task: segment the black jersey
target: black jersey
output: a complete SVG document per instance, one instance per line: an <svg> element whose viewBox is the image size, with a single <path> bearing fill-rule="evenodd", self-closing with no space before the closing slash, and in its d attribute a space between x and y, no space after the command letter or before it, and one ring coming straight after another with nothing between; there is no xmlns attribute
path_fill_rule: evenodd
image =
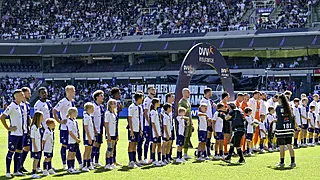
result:
<svg viewBox="0 0 320 180"><path fill-rule="evenodd" d="M235 131L240 131L245 132L246 130L245 120L244 115L239 109L236 109L232 110L229 114L231 117L232 115L232 130Z"/></svg>
<svg viewBox="0 0 320 180"><path fill-rule="evenodd" d="M276 113L277 117L276 127L275 134L277 138L289 138L293 136L294 132L295 125L293 116L290 117L289 115L284 113L284 108L282 105L278 105L276 109Z"/></svg>

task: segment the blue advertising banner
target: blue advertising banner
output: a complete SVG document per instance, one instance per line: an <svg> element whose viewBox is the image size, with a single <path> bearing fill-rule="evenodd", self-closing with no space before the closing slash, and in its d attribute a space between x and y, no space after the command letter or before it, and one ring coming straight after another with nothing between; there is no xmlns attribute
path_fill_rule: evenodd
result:
<svg viewBox="0 0 320 180"><path fill-rule="evenodd" d="M257 8L256 10L256 14L270 13L272 12L274 8Z"/></svg>

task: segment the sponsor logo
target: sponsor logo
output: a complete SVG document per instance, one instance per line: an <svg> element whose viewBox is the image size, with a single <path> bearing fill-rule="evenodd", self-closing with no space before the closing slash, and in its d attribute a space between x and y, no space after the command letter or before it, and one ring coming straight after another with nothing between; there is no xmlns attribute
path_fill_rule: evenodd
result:
<svg viewBox="0 0 320 180"><path fill-rule="evenodd" d="M214 55L213 49L214 50L212 46L211 46L208 48L199 47L199 62L208 63L214 63L214 58L210 57L210 56Z"/></svg>
<svg viewBox="0 0 320 180"><path fill-rule="evenodd" d="M221 68L220 75L221 73L221 77L229 77L229 68Z"/></svg>
<svg viewBox="0 0 320 180"><path fill-rule="evenodd" d="M191 76L195 71L195 69L191 66L193 65L184 65L183 68L184 73L188 76Z"/></svg>

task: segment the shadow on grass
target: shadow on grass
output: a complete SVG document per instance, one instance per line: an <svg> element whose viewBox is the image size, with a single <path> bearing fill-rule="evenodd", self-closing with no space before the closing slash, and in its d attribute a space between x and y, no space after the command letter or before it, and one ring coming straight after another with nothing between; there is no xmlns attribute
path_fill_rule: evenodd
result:
<svg viewBox="0 0 320 180"><path fill-rule="evenodd" d="M295 168L289 167L281 167L271 166L267 166L267 168L279 171L285 171L294 169Z"/></svg>
<svg viewBox="0 0 320 180"><path fill-rule="evenodd" d="M233 166L241 166L245 164L237 163L219 163L221 164L217 164L221 166L227 167L230 166L228 167Z"/></svg>
<svg viewBox="0 0 320 180"><path fill-rule="evenodd" d="M130 168L127 166L123 166L117 171L126 172L127 172L133 169L134 168Z"/></svg>
<svg viewBox="0 0 320 180"><path fill-rule="evenodd" d="M63 173L54 175L51 177L57 177L70 176L74 176L79 175L84 173L88 173L86 172L81 172L73 174L66 172Z"/></svg>
<svg viewBox="0 0 320 180"><path fill-rule="evenodd" d="M95 170L94 173L102 173L112 171L112 170L101 168L99 168Z"/></svg>
<svg viewBox="0 0 320 180"><path fill-rule="evenodd" d="M191 163L197 164L201 163L205 163L205 161L202 161L196 160Z"/></svg>

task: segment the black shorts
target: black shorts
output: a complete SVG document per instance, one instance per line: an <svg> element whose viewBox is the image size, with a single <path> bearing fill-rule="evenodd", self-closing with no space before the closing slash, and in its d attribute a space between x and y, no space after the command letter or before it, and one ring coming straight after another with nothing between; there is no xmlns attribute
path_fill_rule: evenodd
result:
<svg viewBox="0 0 320 180"><path fill-rule="evenodd" d="M281 145L286 145L290 144L291 146L292 142L292 137L288 137L286 138L277 138L278 144Z"/></svg>
<svg viewBox="0 0 320 180"><path fill-rule="evenodd" d="M226 121L224 121L223 126L223 133L226 134L230 134L231 132L231 130L230 123Z"/></svg>
<svg viewBox="0 0 320 180"><path fill-rule="evenodd" d="M238 132L234 132L232 135L231 143L232 143L234 147L240 147L241 141L244 134L244 132L240 131L236 131Z"/></svg>

